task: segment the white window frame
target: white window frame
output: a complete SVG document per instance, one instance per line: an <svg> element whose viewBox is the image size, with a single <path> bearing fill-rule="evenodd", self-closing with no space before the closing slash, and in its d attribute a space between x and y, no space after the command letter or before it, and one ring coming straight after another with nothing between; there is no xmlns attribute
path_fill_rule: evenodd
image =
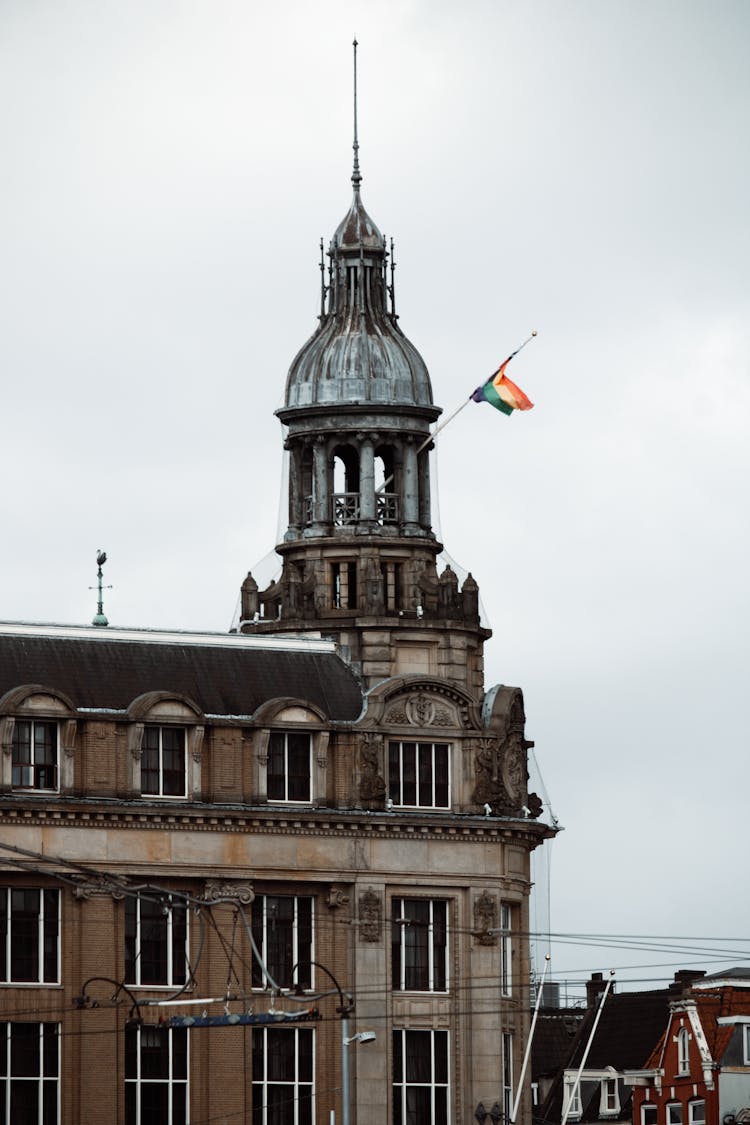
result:
<svg viewBox="0 0 750 1125"><path fill-rule="evenodd" d="M313 799L313 737L309 732L289 730L290 731L276 730L270 732L268 748L268 760L266 787L269 804L285 804L297 806L305 806L311 804ZM308 740L307 793L306 797L289 797L290 782L289 761L289 736L301 736ZM284 790L284 796L271 796L269 791L271 747L272 739L282 737L284 741L283 754L283 770L282 774Z"/></svg>
<svg viewBox="0 0 750 1125"><path fill-rule="evenodd" d="M673 1101L666 1104L666 1125L683 1125L684 1115L682 1102Z"/></svg>
<svg viewBox="0 0 750 1125"><path fill-rule="evenodd" d="M609 1075L601 1078L600 1093L600 1117L613 1117L618 1115L620 1111L620 1102L618 1081L616 1075ZM608 1104L611 1096L612 1105Z"/></svg>
<svg viewBox="0 0 750 1125"><path fill-rule="evenodd" d="M182 726L153 722L144 724L143 737L141 748L141 795L149 799L167 800L172 801L186 800L188 796L188 749L187 728ZM182 741L183 767L182 772L182 793L173 794L164 792L164 748L163 743L165 731L182 733ZM157 749L158 759L157 773L158 779L158 791L145 791L143 787L143 758L144 754L151 751L145 744L148 732L158 731L158 745Z"/></svg>
<svg viewBox="0 0 750 1125"><path fill-rule="evenodd" d="M60 792L60 725L58 721L45 718L32 718L22 717L15 719L13 730L11 777L11 786L14 791L41 792ZM55 784L51 786L39 786L35 784L36 769L45 767L45 763L38 767L35 760L35 731L37 726L54 727L54 762L51 767L54 771ZM30 761L26 764L16 763L15 756L19 728L26 723L29 727L29 743ZM21 780L15 781L16 771L19 771ZM26 781L22 780L25 773Z"/></svg>
<svg viewBox="0 0 750 1125"><path fill-rule="evenodd" d="M126 1035L136 1035L135 1051L136 1074L129 1077L127 1071L128 1052L126 1048L126 1064L125 1079L126 1101L125 1117L126 1125L142 1125L142 1115L141 1094L144 1087L151 1085L168 1086L168 1116L159 1125L173 1125L173 1105L175 1088L184 1087L185 1109L185 1122L189 1125L190 1115L190 1039L188 1029L148 1026L126 1028ZM168 1055L167 1076L158 1078L144 1078L142 1074L142 1043L144 1035L155 1034L166 1037ZM176 1036L184 1036L185 1046L185 1077L175 1077L175 1057L174 1044ZM130 1117L127 1112L127 1090L135 1086L135 1113Z"/></svg>
<svg viewBox="0 0 750 1125"><path fill-rule="evenodd" d="M433 742L415 739L391 739L388 745L389 797L394 807L425 810L445 811L451 809L452 790L451 763L452 755L452 745L447 742ZM408 805L403 799L404 789L404 745L416 745L415 784L417 803ZM438 748L445 752L447 772L447 798L444 804L436 803L436 752ZM420 783L418 761L420 748L430 747L431 756L431 780L425 788L430 791L423 794L423 788ZM393 747L398 747L398 776L394 779L391 768L392 756L391 751Z"/></svg>
<svg viewBox="0 0 750 1125"><path fill-rule="evenodd" d="M46 1120L44 1116L45 1101L54 1099L55 1107L55 1122L60 1122L60 1024L52 1022L31 1024L8 1021L1 1021L0 1026L0 1050L3 1058L2 1075L0 1079L0 1086L4 1086L5 1114L0 1121L0 1125L13 1125L12 1110L12 1096L14 1083L35 1083L37 1087L38 1122ZM33 1075L13 1075L11 1070L13 1054L11 1048L13 1029L34 1027L38 1029L39 1044L37 1073ZM45 1035L54 1035L56 1040L54 1053L45 1049ZM46 1066L50 1066L53 1073L45 1073Z"/></svg>
<svg viewBox="0 0 750 1125"><path fill-rule="evenodd" d="M690 1035L687 1027L681 1027L676 1036L677 1050L677 1076L685 1076L690 1074L690 1054L689 1049Z"/></svg>
<svg viewBox="0 0 750 1125"><path fill-rule="evenodd" d="M61 898L59 890L43 887L17 887L12 885L0 887L5 897L4 918L5 938L3 954L5 968L0 977L0 985L7 986L31 985L53 987L61 984ZM12 967L14 942L13 937L14 921L13 892L32 893L38 894L38 906L36 924L36 940L37 974L35 978L23 979L13 977ZM47 979L45 975L45 948L47 939L53 937L53 931L56 938L56 961L54 977ZM0 899L0 911L4 907ZM53 906L51 895L56 900Z"/></svg>
<svg viewBox="0 0 750 1125"><path fill-rule="evenodd" d="M705 1099L699 1098L693 1098L688 1103L688 1125L706 1125L706 1104ZM697 1109L700 1109L700 1115L695 1114Z"/></svg>
<svg viewBox="0 0 750 1125"><path fill-rule="evenodd" d="M512 995L513 985L512 960L512 909L509 903L500 903L500 924L501 994L506 997Z"/></svg>
<svg viewBox="0 0 750 1125"><path fill-rule="evenodd" d="M425 1121L435 1121L435 1106L437 1097L445 1097L446 1109L445 1120L452 1121L450 1077L451 1073L451 1051L450 1036L448 1030L409 1028L398 1028L393 1031L394 1070L393 1075L393 1102L394 1116L397 1097L400 1104L400 1118L403 1125L409 1120L407 1113L407 1096L409 1089L425 1088L430 1091L430 1116ZM430 1078L428 1082L417 1082L409 1080L407 1072L407 1035L429 1036L430 1054ZM436 1043L440 1035L447 1061L445 1082L436 1080ZM396 1081L396 1074L397 1052L400 1065L401 1081Z"/></svg>
<svg viewBox="0 0 750 1125"><path fill-rule="evenodd" d="M253 1064L260 1053L263 1061L262 1074L258 1075L253 1065L252 1082L252 1109L249 1119L255 1120L256 1103L259 1097L260 1119L262 1125L267 1125L269 1105L268 1088L274 1086L280 1086L289 1091L290 1100L293 1107L293 1125L298 1125L300 1118L309 1116L300 1112L302 1106L310 1105L309 1122L316 1122L315 1106L316 1038L312 1028L286 1028L254 1027L252 1031L252 1054ZM293 1042L294 1075L290 1081L280 1081L269 1078L269 1052L268 1043L269 1033L275 1036L283 1035ZM300 1043L303 1037L310 1045L311 1076L309 1080L301 1076L301 1062ZM309 1102L303 1101L300 1095L302 1091L309 1092ZM262 1052L256 1051L256 1044L262 1041Z"/></svg>
<svg viewBox="0 0 750 1125"><path fill-rule="evenodd" d="M392 947L398 944L400 952L400 968L398 985L393 981L394 990L400 992L421 992L446 994L449 990L449 967L450 963L449 950L449 901L445 899L424 899L412 897L407 898L395 897L391 900L393 937L398 936L399 941L392 940ZM429 920L426 928L427 946L427 988L406 988L407 967L407 951L410 926L420 924L409 920L410 912L416 903L428 906ZM444 945L442 951L442 974L445 982L445 987L436 988L436 977L438 973L437 958L441 953L440 949L436 949L437 927L435 916L437 906L444 909Z"/></svg>
<svg viewBox="0 0 750 1125"><path fill-rule="evenodd" d="M658 1106L653 1102L649 1101L645 1101L641 1104L640 1111L640 1125L657 1125L658 1119ZM648 1115L654 1119L650 1121L646 1120ZM648 1111L653 1111L650 1113L646 1112Z"/></svg>
<svg viewBox="0 0 750 1125"><path fill-rule="evenodd" d="M750 1065L750 1023L744 1024L742 1029L743 1037L743 1065Z"/></svg>
<svg viewBox="0 0 750 1125"><path fill-rule="evenodd" d="M269 902L278 899L292 899L294 904L292 926L291 964L293 968L300 962L300 935L299 924L300 902L310 903L310 981L302 986L307 990L314 990L315 932L316 924L314 896L306 895L292 895L260 894L255 897L252 907L253 930L255 935L255 921L258 911L261 910L260 942L256 941L264 966L267 966L269 915ZM253 986L254 991L266 991L274 987L264 967L260 970L263 984ZM293 987L297 981L282 981L275 981L280 987Z"/></svg>
<svg viewBox="0 0 750 1125"><path fill-rule="evenodd" d="M508 1124L511 1120L511 1113L513 1105L514 1089L513 1064L513 1034L509 1032L502 1032L502 1086L504 1121Z"/></svg>
<svg viewBox="0 0 750 1125"><path fill-rule="evenodd" d="M581 1086L582 1076L579 1082L577 1072L566 1073L564 1077L563 1092L563 1115L573 1119L580 1118L582 1113Z"/></svg>
<svg viewBox="0 0 750 1125"><path fill-rule="evenodd" d="M125 910L135 909L134 964L133 980L129 979L126 965L126 983L129 987L155 989L180 987L186 983L190 974L189 959L189 912L184 900L168 898L160 907L159 921L166 928L166 979L158 982L143 982L141 969L142 939L142 929L144 925L151 926L156 922L152 919L142 920L141 904L144 900L139 896L131 896L126 901ZM179 980L174 971L174 957L181 952L175 949L174 905L185 909L184 972Z"/></svg>

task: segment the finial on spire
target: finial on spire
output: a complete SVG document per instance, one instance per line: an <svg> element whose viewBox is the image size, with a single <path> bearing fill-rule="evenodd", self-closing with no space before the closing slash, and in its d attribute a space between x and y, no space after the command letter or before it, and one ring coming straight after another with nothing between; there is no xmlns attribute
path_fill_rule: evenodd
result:
<svg viewBox="0 0 750 1125"><path fill-rule="evenodd" d="M103 589L111 589L111 586L104 587L102 582L103 576L103 572L102 568L107 559L106 551L98 550L96 559L98 568L97 577L97 587L88 587L92 589L96 588L98 590L97 613L92 621L92 625L97 626L107 626L109 622L103 611Z"/></svg>
<svg viewBox="0 0 750 1125"><path fill-rule="evenodd" d="M359 149L358 138L357 107L357 51L358 43L355 36L353 43L353 76L354 80L353 91L354 122L353 137L353 171L351 179L355 192L358 192L362 179L360 171L358 153Z"/></svg>

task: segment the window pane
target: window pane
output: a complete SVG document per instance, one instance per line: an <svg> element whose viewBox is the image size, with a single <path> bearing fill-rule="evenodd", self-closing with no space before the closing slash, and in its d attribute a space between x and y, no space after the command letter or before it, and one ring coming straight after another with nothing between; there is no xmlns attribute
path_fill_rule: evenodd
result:
<svg viewBox="0 0 750 1125"><path fill-rule="evenodd" d="M271 733L269 740L269 749L267 771L267 792L269 800L285 800L285 735L278 733Z"/></svg>
<svg viewBox="0 0 750 1125"><path fill-rule="evenodd" d="M416 748L416 743L402 743L402 766L403 774L401 798L399 803L413 806L417 804L417 790L416 779L417 775Z"/></svg>
<svg viewBox="0 0 750 1125"><path fill-rule="evenodd" d="M436 744L435 749L435 791L434 800L435 806L444 808L449 806L449 747L445 744Z"/></svg>
<svg viewBox="0 0 750 1125"><path fill-rule="evenodd" d="M297 733L287 735L288 741L287 753L288 761L288 800L306 801L310 799L310 736Z"/></svg>

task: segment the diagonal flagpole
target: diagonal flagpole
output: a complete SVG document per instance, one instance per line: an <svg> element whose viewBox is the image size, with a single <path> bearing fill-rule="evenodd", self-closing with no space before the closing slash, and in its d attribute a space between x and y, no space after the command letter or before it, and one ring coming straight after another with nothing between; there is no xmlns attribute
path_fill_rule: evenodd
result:
<svg viewBox="0 0 750 1125"><path fill-rule="evenodd" d="M451 414L438 425L434 431L423 441L416 451L416 456L435 441L437 437L457 416L473 398L473 391ZM494 378L500 368L511 361L529 342L537 336L537 331L533 330L528 338L516 348L489 378ZM382 492L393 481L395 474L391 474L377 489L376 493Z"/></svg>
<svg viewBox="0 0 750 1125"><path fill-rule="evenodd" d="M515 1096L509 1118L510 1125L515 1123L517 1112L530 1055L538 1015L543 996L543 988L545 979L550 963L550 955L548 952L545 956L545 965L538 988L533 1016L529 1032L520 1075Z"/></svg>

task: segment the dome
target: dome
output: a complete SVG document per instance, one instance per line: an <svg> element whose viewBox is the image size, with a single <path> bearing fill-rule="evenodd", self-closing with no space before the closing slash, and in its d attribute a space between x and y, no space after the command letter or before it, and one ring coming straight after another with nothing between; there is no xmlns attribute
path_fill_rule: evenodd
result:
<svg viewBox="0 0 750 1125"><path fill-rule="evenodd" d="M287 378L284 409L323 405L347 405L357 403L434 408L429 374L421 355L400 329L393 307L393 294L387 278L388 257L383 236L363 206L356 183L354 197L348 212L334 233L329 250L330 273L324 296L328 300L318 328L292 362Z"/></svg>

